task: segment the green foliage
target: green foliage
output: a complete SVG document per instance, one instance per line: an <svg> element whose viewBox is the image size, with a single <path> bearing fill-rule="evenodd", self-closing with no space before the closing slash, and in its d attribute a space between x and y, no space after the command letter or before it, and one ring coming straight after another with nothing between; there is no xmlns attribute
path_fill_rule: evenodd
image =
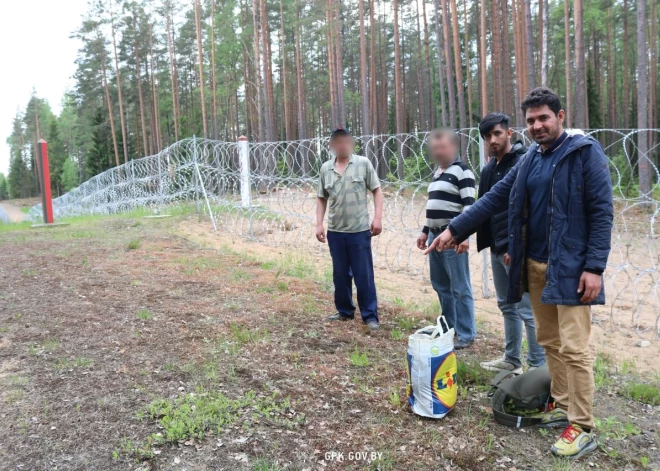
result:
<svg viewBox="0 0 660 471"><path fill-rule="evenodd" d="M76 165L71 158L67 158L64 162L62 171L61 176L61 185L63 192L67 192L75 188L79 185L78 174L77 166Z"/></svg>
<svg viewBox="0 0 660 471"><path fill-rule="evenodd" d="M660 386L657 384L652 384L636 381L632 381L625 385L624 394L637 401L642 402L656 406L656 405L660 405Z"/></svg>
<svg viewBox="0 0 660 471"><path fill-rule="evenodd" d="M474 360L470 361L459 359L457 365L457 380L459 385L474 385L483 388L488 387L493 376L490 372L481 367L478 361Z"/></svg>
<svg viewBox="0 0 660 471"><path fill-rule="evenodd" d="M7 180L4 174L0 172L0 200L4 200L8 198L9 194L9 190Z"/></svg>
<svg viewBox="0 0 660 471"><path fill-rule="evenodd" d="M198 389L194 394L187 394L174 398L154 400L148 407L148 416L156 421L163 432L151 435L150 440L153 444L174 443L178 441L193 438L202 439L210 430L217 434L239 422L246 428L252 423L265 418L271 423L290 429L303 421L303 417L293 420L287 417L290 412L290 403L288 399L281 399L275 394L265 397L260 397L253 391L249 391L242 397L235 399L228 397L221 392Z"/></svg>
<svg viewBox="0 0 660 471"><path fill-rule="evenodd" d="M138 310L136 315L138 319L139 319L144 321L153 319L154 316L152 312L147 309L142 309Z"/></svg>
<svg viewBox="0 0 660 471"><path fill-rule="evenodd" d="M358 367L366 367L370 365L370 362L367 356L366 352L360 352L356 347L350 356L350 360L352 365Z"/></svg>
<svg viewBox="0 0 660 471"><path fill-rule="evenodd" d="M135 250L141 247L141 240L138 238L137 238L130 241L129 242L127 246L128 249L131 250Z"/></svg>

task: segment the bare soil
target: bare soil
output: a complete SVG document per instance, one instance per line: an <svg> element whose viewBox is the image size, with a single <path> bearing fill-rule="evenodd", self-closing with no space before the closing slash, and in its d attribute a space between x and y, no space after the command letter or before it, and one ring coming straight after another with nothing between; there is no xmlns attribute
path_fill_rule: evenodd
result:
<svg viewBox="0 0 660 471"><path fill-rule="evenodd" d="M347 469L418 470L441 469L483 470L636 469L660 467L659 436L660 410L620 396L615 389L597 391L596 414L614 423L634 425L635 432L618 438L611 433L599 432L600 449L572 467L548 453L557 433L544 435L533 429L513 430L493 422L484 384L459 378L461 393L455 410L442 421L424 420L408 412L405 405L405 373L403 361L407 338L393 340L393 332L401 328L401 318L412 317L416 327L429 322L422 315L399 305L384 303L381 307L382 330L371 336L359 321L331 324L322 320L332 309L332 295L323 276L314 275L316 266L292 268L285 263L264 263L265 255L231 243L211 244L182 233L180 227L192 227L193 220L78 219L68 227L2 232L0 240L0 469L48 470L184 469L188 470ZM153 448L153 457L142 458L122 447L127 440L142 443L152 434L163 431L155 420L143 415L152 400L179 397L200 388L222 392L236 399L251 391L264 397L276 393L291 402L289 413L294 425L265 420L231 424L218 433ZM470 351L458 353L459 360L471 362L501 353L502 337L482 326L484 334ZM382 452L379 462L350 460L348 452ZM367 354L368 366L356 366L350 357L356 351ZM330 452L344 452L344 461L330 460ZM236 334L237 329L255 335L246 341Z"/></svg>

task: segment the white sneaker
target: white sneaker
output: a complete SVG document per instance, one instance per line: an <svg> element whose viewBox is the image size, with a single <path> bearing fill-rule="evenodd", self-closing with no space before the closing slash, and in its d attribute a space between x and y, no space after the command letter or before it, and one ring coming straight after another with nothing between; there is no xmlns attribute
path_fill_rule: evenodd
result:
<svg viewBox="0 0 660 471"><path fill-rule="evenodd" d="M505 371L510 372L514 374L522 374L522 367L517 367L507 361L502 357L497 359L480 363L481 367L489 371L500 372Z"/></svg>

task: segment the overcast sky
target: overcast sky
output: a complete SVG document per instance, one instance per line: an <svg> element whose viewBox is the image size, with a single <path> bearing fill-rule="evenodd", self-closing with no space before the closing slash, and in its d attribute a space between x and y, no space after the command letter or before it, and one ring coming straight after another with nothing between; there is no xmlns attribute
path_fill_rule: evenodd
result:
<svg viewBox="0 0 660 471"><path fill-rule="evenodd" d="M0 172L7 173L9 165L9 148L5 140L12 132L12 122L18 108L23 109L29 100L32 89L36 89L38 96L47 100L56 114L60 113L62 96L67 89L73 86L72 76L76 70L74 62L79 46L78 40L69 39L70 34L78 27L87 6L87 0L13 0L4 2L0 16L0 56L3 62L3 70L0 74Z"/></svg>

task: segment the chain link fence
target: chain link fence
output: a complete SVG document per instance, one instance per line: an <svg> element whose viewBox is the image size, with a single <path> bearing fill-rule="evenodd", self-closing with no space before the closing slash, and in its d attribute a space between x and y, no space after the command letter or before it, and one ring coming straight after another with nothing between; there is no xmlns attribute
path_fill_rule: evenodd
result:
<svg viewBox="0 0 660 471"><path fill-rule="evenodd" d="M315 209L318 172L322 163L329 158L327 138L272 143L222 142L190 138L176 143L156 155L132 161L98 175L53 202L56 218L86 214L111 214L139 208L160 208L169 204L196 204L199 212L209 218L213 228L264 244L289 247L297 253L328 256L327 249L315 240ZM607 306L593 308L594 322L609 330L617 330L649 341L660 337L660 267L660 227L657 223L660 206L660 178L656 165L660 130L606 130L586 131L601 143L609 160L615 201L615 216L611 253L605 277ZM414 245L424 223L427 187L434 169L426 153L427 133L356 137L356 153L367 156L372 162L381 180L384 194L383 234L373 240L374 263L394 272L427 278L427 260ZM475 296L492 296L487 253L477 254L473 244L471 251L471 269ZM460 130L463 154L477 177L485 160L477 128ZM654 185L651 194L640 197L637 177L639 162L650 163ZM640 139L649 139L648 154L641 155L637 146ZM514 139L530 143L525 133L515 133ZM30 216L36 220L41 212L39 206L31 209Z"/></svg>

